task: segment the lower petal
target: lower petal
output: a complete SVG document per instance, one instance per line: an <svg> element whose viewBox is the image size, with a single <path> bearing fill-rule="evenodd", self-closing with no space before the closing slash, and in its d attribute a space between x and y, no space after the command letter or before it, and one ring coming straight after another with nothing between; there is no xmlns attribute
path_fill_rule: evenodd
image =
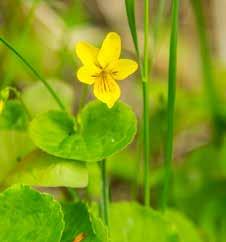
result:
<svg viewBox="0 0 226 242"><path fill-rule="evenodd" d="M94 84L94 95L101 101L107 104L108 108L112 108L115 103L119 98L121 94L120 88L113 78L109 75L108 75L98 78Z"/></svg>

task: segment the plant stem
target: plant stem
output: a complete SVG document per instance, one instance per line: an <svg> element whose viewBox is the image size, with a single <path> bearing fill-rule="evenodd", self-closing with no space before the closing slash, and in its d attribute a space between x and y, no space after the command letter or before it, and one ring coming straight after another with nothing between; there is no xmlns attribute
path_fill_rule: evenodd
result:
<svg viewBox="0 0 226 242"><path fill-rule="evenodd" d="M142 80L143 90L143 145L144 173L144 202L145 206L149 206L150 204L150 150L150 141L149 108L149 85L148 81L149 77L149 0L145 0L144 13L144 51L143 72L143 76Z"/></svg>
<svg viewBox="0 0 226 242"><path fill-rule="evenodd" d="M101 203L102 216L103 220L108 227L109 225L109 185L107 175L106 159L105 159L101 161L100 162L101 178L102 184L101 188L102 192Z"/></svg>
<svg viewBox="0 0 226 242"><path fill-rule="evenodd" d="M10 50L28 67L32 72L45 86L51 94L58 104L61 109L64 110L65 110L64 104L62 102L58 96L49 84L34 68L20 53L5 40L1 37L0 36L0 41Z"/></svg>
<svg viewBox="0 0 226 242"><path fill-rule="evenodd" d="M167 129L166 144L164 162L164 184L162 198L162 210L165 211L168 201L170 183L170 179L172 174L172 170L173 148L173 144L174 122L175 101L176 93L176 78L177 56L177 42L178 28L179 6L179 0L173 0L172 13L171 33L170 46L169 60L168 83L168 95L167 118Z"/></svg>

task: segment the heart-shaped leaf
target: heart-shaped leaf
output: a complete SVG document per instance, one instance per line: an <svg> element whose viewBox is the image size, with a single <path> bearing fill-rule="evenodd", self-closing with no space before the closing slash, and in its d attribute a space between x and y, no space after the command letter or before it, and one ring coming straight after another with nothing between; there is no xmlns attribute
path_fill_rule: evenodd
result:
<svg viewBox="0 0 226 242"><path fill-rule="evenodd" d="M89 212L87 207L84 203L78 202L80 203L66 203L62 204L64 214L65 224L65 228L64 233L63 233L61 242L71 242L75 240L76 241L93 242L107 242L108 240L108 232L106 227L99 218L95 217L94 215ZM82 240L77 239L79 238L82 239Z"/></svg>
<svg viewBox="0 0 226 242"><path fill-rule="evenodd" d="M18 183L35 186L52 187L66 186L67 187L84 187L88 185L88 172L85 164L77 161L72 161L52 156L45 153L39 150L36 150L28 155L22 160L18 164L15 168L6 179L5 184L10 185Z"/></svg>
<svg viewBox="0 0 226 242"><path fill-rule="evenodd" d="M106 105L98 101L93 101L84 108L80 114L76 122L74 118L70 116L65 112L57 111L52 111L39 115L31 122L30 129L30 135L34 143L41 149L50 154L60 157L70 159L86 161L98 161L118 152L127 146L133 139L136 132L136 126L137 124L135 115L127 105L121 102L117 103L112 109L108 109Z"/></svg>
<svg viewBox="0 0 226 242"><path fill-rule="evenodd" d="M40 193L26 186L17 186L12 187L8 189L0 195L0 241L5 242L59 242L61 237L62 232L64 228L63 214L61 208L60 204L56 201L49 195Z"/></svg>
<svg viewBox="0 0 226 242"><path fill-rule="evenodd" d="M144 207L135 203L120 202L122 203L118 203L112 204L110 211L111 218L110 223L111 228L110 231L111 241L118 242L138 242L142 241L165 242L170 242L172 241L177 242L177 236L174 231L169 224L163 217L161 214L149 208Z"/></svg>

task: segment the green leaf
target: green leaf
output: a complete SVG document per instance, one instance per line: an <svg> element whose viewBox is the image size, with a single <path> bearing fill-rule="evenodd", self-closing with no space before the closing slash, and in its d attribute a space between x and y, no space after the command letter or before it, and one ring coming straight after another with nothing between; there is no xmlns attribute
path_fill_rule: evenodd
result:
<svg viewBox="0 0 226 242"><path fill-rule="evenodd" d="M133 0L125 0L126 10L128 21L131 33L133 40L134 45L138 56L139 56L139 49L137 33L136 25L135 12L135 1Z"/></svg>
<svg viewBox="0 0 226 242"><path fill-rule="evenodd" d="M50 110L60 110L58 105L44 85L40 82L37 82L31 86L27 87L23 92L22 94L22 98L29 111L32 115L37 115L35 114L46 112ZM48 81L52 87L56 92L59 96L67 110L71 110L73 103L74 97L74 93L72 88L68 85L67 84L60 81Z"/></svg>
<svg viewBox="0 0 226 242"><path fill-rule="evenodd" d="M1 182L5 177L16 165L23 157L31 151L34 147L27 133L18 131L10 131L6 130L8 131L0 131L0 180Z"/></svg>
<svg viewBox="0 0 226 242"><path fill-rule="evenodd" d="M111 225L111 241L118 242L138 242L143 241L164 242L177 241L177 237L173 230L162 216L161 214L155 211L150 208L143 207L135 203L123 202L112 204L110 212L111 218L110 227Z"/></svg>
<svg viewBox="0 0 226 242"><path fill-rule="evenodd" d="M85 164L77 161L71 161L64 159L55 157L47 154L39 150L36 150L28 155L21 161L18 164L15 168L6 179L6 185L10 185L18 183L35 186L52 187L66 186L67 187L84 187L88 185L88 172Z"/></svg>
<svg viewBox="0 0 226 242"><path fill-rule="evenodd" d="M0 241L5 242L59 242L61 237L62 232L64 228L63 214L59 203L55 201L52 197L46 194L42 194L26 186L14 186L4 191L0 196Z"/></svg>
<svg viewBox="0 0 226 242"><path fill-rule="evenodd" d="M34 143L41 149L50 154L60 157L70 159L86 161L98 161L110 156L111 155L118 152L127 146L133 139L136 132L136 126L137 124L135 115L127 105L121 102L117 103L112 109L108 109L106 105L98 101L92 101L81 112L76 123L74 118L70 116L66 113L61 111L52 111L39 115L31 122L30 129L30 135Z"/></svg>
<svg viewBox="0 0 226 242"><path fill-rule="evenodd" d="M201 240L193 223L189 220L182 214L180 213L175 210L168 210L165 212L165 216L166 218L173 227L178 235L179 241L182 242L201 242Z"/></svg>
<svg viewBox="0 0 226 242"><path fill-rule="evenodd" d="M85 239L81 241L83 242L107 242L108 240L108 234L106 226L104 225L100 219L89 213L87 206L83 203L79 202L80 203L66 203L62 204L64 214L65 224L65 230L64 230L61 242L71 242L78 236L82 234L83 234L84 238Z"/></svg>
<svg viewBox="0 0 226 242"><path fill-rule="evenodd" d="M6 103L2 113L0 116L0 130L26 130L26 129L28 125L28 117L24 109L18 100L11 100Z"/></svg>

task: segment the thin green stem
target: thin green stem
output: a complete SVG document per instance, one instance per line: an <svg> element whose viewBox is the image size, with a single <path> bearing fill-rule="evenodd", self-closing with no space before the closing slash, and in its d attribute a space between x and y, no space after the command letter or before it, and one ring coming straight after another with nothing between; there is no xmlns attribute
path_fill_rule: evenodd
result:
<svg viewBox="0 0 226 242"><path fill-rule="evenodd" d="M103 220L108 227L109 225L109 186L107 172L106 161L105 159L101 161L100 161L101 179L102 182L101 187L102 195L101 200L101 204L102 216Z"/></svg>
<svg viewBox="0 0 226 242"><path fill-rule="evenodd" d="M20 53L5 40L1 37L0 36L0 41L10 50L28 67L31 71L45 86L51 94L62 110L66 110L65 109L63 102L60 99L56 93L49 84L34 68Z"/></svg>
<svg viewBox="0 0 226 242"><path fill-rule="evenodd" d="M143 86L143 145L144 173L144 202L145 206L149 206L150 204L150 134L149 113L149 60L149 9L150 5L149 0L145 0L144 11L144 51L143 72L142 84Z"/></svg>
<svg viewBox="0 0 226 242"><path fill-rule="evenodd" d="M175 105L176 91L176 79L177 57L177 44L178 28L179 6L179 0L173 0L172 13L171 33L170 46L169 60L168 83L168 95L167 118L167 129L166 144L164 162L164 184L162 198L162 210L165 211L168 202L170 182L172 171L173 147L174 120Z"/></svg>

